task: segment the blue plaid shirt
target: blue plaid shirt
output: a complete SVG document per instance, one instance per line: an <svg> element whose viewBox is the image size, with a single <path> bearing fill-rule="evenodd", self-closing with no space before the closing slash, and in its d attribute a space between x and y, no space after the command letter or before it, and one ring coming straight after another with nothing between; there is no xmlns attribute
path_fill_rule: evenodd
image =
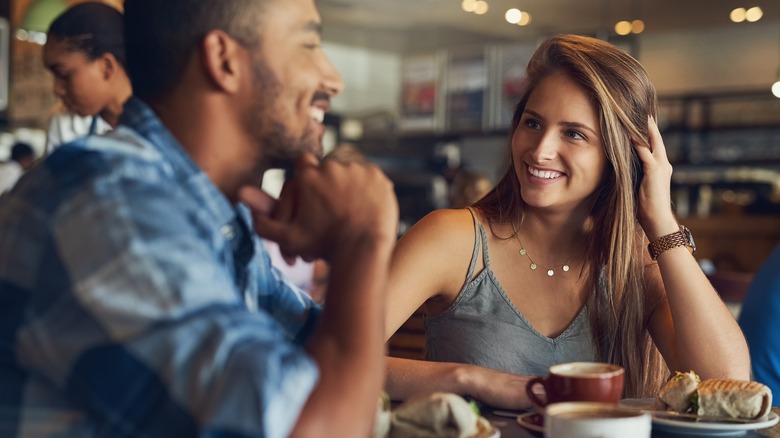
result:
<svg viewBox="0 0 780 438"><path fill-rule="evenodd" d="M134 98L126 104L122 125L106 136L92 136L62 147L24 176L12 191L0 198L0 436L223 437L287 437L319 376L317 366L301 347L321 310L272 268L269 258L253 231L246 207L232 205L191 159L148 106Z"/></svg>

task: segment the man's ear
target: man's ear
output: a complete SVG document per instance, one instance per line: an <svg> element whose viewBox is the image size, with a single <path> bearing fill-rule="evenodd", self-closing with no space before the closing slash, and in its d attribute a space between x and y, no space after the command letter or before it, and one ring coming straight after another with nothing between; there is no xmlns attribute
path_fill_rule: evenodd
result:
<svg viewBox="0 0 780 438"><path fill-rule="evenodd" d="M202 41L201 48L201 57L205 73L211 82L218 88L229 93L235 93L239 91L241 75L240 68L242 61L242 53L244 49L238 42L225 32L220 30L213 30L208 32Z"/></svg>

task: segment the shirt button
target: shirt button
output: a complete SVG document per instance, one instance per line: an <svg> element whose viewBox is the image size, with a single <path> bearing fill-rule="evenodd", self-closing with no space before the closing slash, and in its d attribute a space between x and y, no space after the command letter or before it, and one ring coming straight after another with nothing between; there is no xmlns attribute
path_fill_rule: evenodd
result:
<svg viewBox="0 0 780 438"><path fill-rule="evenodd" d="M222 235L228 239L232 240L235 236L235 232L232 226L228 225L225 225L221 227L220 231Z"/></svg>

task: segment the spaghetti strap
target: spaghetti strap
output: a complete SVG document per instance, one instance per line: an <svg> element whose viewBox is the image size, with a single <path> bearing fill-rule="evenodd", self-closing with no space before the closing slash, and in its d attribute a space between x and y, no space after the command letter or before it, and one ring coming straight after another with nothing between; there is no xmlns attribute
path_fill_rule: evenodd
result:
<svg viewBox="0 0 780 438"><path fill-rule="evenodd" d="M466 277L466 284L472 281L473 274L475 268L480 246L484 236L482 232L481 225L478 220L477 216L472 208L473 207L466 207L469 211L471 213L474 224L474 228L475 242L469 267Z"/></svg>

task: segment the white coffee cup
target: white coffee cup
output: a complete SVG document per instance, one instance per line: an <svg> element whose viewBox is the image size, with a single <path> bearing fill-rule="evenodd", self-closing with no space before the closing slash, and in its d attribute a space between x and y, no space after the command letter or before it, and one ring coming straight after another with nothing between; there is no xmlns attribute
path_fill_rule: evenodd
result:
<svg viewBox="0 0 780 438"><path fill-rule="evenodd" d="M592 402L565 402L550 404L545 408L544 421L544 437L551 438L650 438L652 427L650 414L639 411L620 407L613 404Z"/></svg>

